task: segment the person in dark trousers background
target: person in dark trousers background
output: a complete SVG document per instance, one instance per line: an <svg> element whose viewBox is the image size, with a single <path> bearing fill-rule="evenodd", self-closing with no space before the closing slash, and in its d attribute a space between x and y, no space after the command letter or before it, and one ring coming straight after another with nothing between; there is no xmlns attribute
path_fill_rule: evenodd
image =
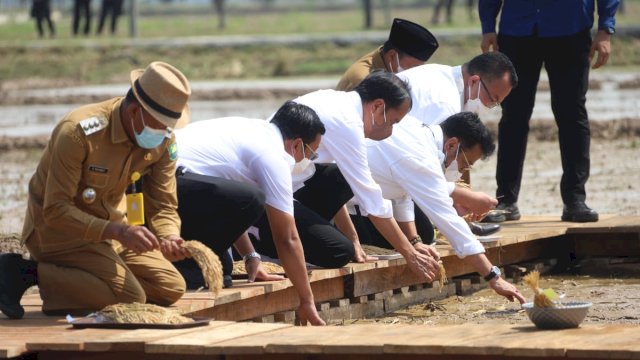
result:
<svg viewBox="0 0 640 360"><path fill-rule="evenodd" d="M111 14L111 19L110 30L112 35L116 33L118 17L120 16L122 12L123 0L103 0L101 10L99 22L96 34L100 35L103 29L105 21L108 15Z"/></svg>
<svg viewBox="0 0 640 360"><path fill-rule="evenodd" d="M77 37L79 29L81 19L83 16L85 20L83 30L83 35L88 35L90 31L91 13L90 0L74 0L73 19L72 27L73 35Z"/></svg>
<svg viewBox="0 0 640 360"><path fill-rule="evenodd" d="M50 0L33 0L31 12L31 16L36 20L36 26L39 37L44 37L43 21L47 22L50 34L51 37L55 36L55 27L53 22L50 16Z"/></svg>
<svg viewBox="0 0 640 360"><path fill-rule="evenodd" d="M561 220L575 222L590 222L598 220L598 213L587 206L585 186L590 172L590 127L585 103L589 82L589 68L593 56L597 52L597 59L591 68L596 69L606 64L611 50L610 37L615 31L615 13L620 0L597 0L598 30L593 40L591 34L596 6L596 0L573 0L533 2L528 0L479 0L479 10L483 35L481 46L483 52L499 51L508 56L514 65L519 78L519 84L502 103L502 117L499 123L498 150L496 176L498 197L503 196L497 208L508 213L487 216L486 220L492 222L520 219L520 214L517 203L521 182L530 120L535 101L536 90L543 63L548 75L551 95L551 105L557 125L563 172L560 189L564 206ZM495 35L496 18L500 11L500 33Z"/></svg>

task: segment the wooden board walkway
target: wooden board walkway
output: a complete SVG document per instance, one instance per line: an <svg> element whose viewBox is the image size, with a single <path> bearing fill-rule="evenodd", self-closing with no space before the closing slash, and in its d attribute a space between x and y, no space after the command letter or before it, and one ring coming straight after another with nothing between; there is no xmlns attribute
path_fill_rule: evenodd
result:
<svg viewBox="0 0 640 360"><path fill-rule="evenodd" d="M38 352L38 359L123 358L149 359L198 358L243 359L258 356L262 359L297 359L312 354L314 359L335 358L357 359L374 357L399 359L427 358L450 359L484 358L488 359L541 358L585 358L640 359L640 327L619 325L585 326L579 329L556 331L537 331L533 326L495 325L433 326L393 325L354 325L346 327L303 328L292 327L298 302L296 294L289 281L250 284L238 279L232 288L223 290L215 301L205 292L187 294L176 306L182 310L200 316L214 317L217 321L205 328L174 330L73 330L58 318L46 317L40 313L41 302L37 294L24 297L22 302L27 312L24 320L12 321L0 316L0 359ZM376 316L418 302L444 297L482 286L477 276L467 277L474 272L460 260L447 245L438 245L449 277L465 276L446 286L442 292L430 284L423 284L408 270L403 259L379 261L363 264L351 264L341 269L313 269L310 278L320 315L327 320ZM524 262L543 257L567 261L585 256L640 256L640 217L604 216L596 223L577 224L561 222L557 217L529 216L515 222L504 223L499 241L487 245L487 254L493 263L503 266ZM237 321L252 320L271 324L237 323Z"/></svg>

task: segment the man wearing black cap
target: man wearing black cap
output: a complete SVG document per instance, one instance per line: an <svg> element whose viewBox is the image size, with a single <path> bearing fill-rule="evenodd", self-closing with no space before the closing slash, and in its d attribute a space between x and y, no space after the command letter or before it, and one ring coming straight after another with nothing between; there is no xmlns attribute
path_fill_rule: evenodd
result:
<svg viewBox="0 0 640 360"><path fill-rule="evenodd" d="M393 22L388 39L385 44L361 58L355 63L344 73L335 90L346 91L351 91L372 71L378 69L383 69L389 72L396 73L425 63L435 52L439 45L435 37L425 28L417 24L407 20L396 18Z"/></svg>

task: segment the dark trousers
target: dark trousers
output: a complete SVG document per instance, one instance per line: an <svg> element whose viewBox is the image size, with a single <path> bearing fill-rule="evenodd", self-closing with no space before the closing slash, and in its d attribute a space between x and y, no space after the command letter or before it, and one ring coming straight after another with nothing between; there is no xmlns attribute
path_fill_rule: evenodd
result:
<svg viewBox="0 0 640 360"><path fill-rule="evenodd" d="M122 10L123 0L103 0L102 3L101 11L97 30L97 34L101 34L103 29L106 18L111 13L111 21L110 28L111 34L115 34L117 27L117 22L118 18L121 14Z"/></svg>
<svg viewBox="0 0 640 360"><path fill-rule="evenodd" d="M264 212L265 197L263 192L253 185L220 178L187 173L183 175L177 175L177 182L178 212L182 222L181 235L185 240L198 240L212 249L220 258L223 264L223 274L228 275L232 274L233 264L228 250L241 234L260 219ZM204 286L204 281L198 267L191 258L173 263L185 278L188 288L192 289Z"/></svg>
<svg viewBox="0 0 640 360"><path fill-rule="evenodd" d="M44 28L43 26L45 22L47 23L51 36L55 36L55 28L50 16L50 7L49 0L34 0L33 5L31 11L31 16L35 18L36 22L36 27L39 37L44 37Z"/></svg>
<svg viewBox="0 0 640 360"><path fill-rule="evenodd" d="M80 24L80 18L84 16L85 20L83 32L86 35L88 35L90 30L91 16L90 0L74 0L74 10L72 28L73 34L77 36Z"/></svg>
<svg viewBox="0 0 640 360"><path fill-rule="evenodd" d="M519 84L502 103L502 117L499 123L498 148L496 176L497 184L497 196L504 195L504 203L512 203L517 201L520 189L529 128L529 122L534 105L537 85L543 63L548 74L551 93L551 104L557 126L563 170L560 187L563 204L573 204L584 201L586 197L585 184L588 179L590 170L590 128L585 104L588 87L589 67L588 55L592 40L588 29L575 35L550 38L540 38L536 36L518 37L499 35L498 40L500 51L507 55L514 64L519 80Z"/></svg>
<svg viewBox="0 0 640 360"><path fill-rule="evenodd" d="M366 244L389 249L393 249L393 247L382 235L375 227L368 217L360 215L358 207L358 214L354 215L351 215L351 219L356 229L361 244ZM434 240L434 228L431 222L426 215L419 207L415 206L414 208L415 216L415 224L418 235L421 237L424 243L431 244Z"/></svg>
<svg viewBox="0 0 640 360"><path fill-rule="evenodd" d="M297 229L303 246L306 262L323 267L331 268L342 267L352 260L355 252L352 242L333 226L329 222L337 212L353 195L351 189L335 164L316 164L316 172L313 177L305 182L305 187L297 191L294 195L294 215ZM254 241L254 245L259 252L272 257L277 257L277 254L268 222L265 215L258 224L260 232L260 240Z"/></svg>

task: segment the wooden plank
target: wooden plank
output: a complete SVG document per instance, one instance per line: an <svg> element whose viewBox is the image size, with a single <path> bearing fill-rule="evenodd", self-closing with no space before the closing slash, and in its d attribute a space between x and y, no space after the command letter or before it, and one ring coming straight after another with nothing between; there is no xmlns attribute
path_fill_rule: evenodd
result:
<svg viewBox="0 0 640 360"><path fill-rule="evenodd" d="M237 301L232 303L228 303L195 312L193 315L213 318L217 320L224 320L239 321L252 319L259 316L271 314L278 312L296 309L299 304L299 298L297 293L292 286L283 290L265 294ZM344 298L344 286L343 279L339 277L313 282L311 285L315 301L320 302L342 298Z"/></svg>
<svg viewBox="0 0 640 360"><path fill-rule="evenodd" d="M233 322L225 321L213 321L206 327L201 327L182 329L137 329L119 333L97 339L88 339L84 341L84 350L93 352L110 351L119 351L144 352L146 343L160 340L166 338L171 338L191 333L196 333L211 329L215 329L234 324Z"/></svg>
<svg viewBox="0 0 640 360"><path fill-rule="evenodd" d="M39 351L80 351L84 349L84 342L86 341L97 340L107 336L111 336L115 334L126 332L128 330L114 329L90 329L76 330L68 329L60 331L57 335L53 335L45 337L32 338L26 341L26 346L27 350L36 352Z"/></svg>
<svg viewBox="0 0 640 360"><path fill-rule="evenodd" d="M145 353L151 353L174 354L187 354L200 355L204 354L207 347L211 348L211 351L215 352L216 347L213 345L219 342L265 333L275 330L292 327L292 325L282 324L234 323L223 327L213 328L208 328L196 333L190 333L149 342L145 346Z"/></svg>

